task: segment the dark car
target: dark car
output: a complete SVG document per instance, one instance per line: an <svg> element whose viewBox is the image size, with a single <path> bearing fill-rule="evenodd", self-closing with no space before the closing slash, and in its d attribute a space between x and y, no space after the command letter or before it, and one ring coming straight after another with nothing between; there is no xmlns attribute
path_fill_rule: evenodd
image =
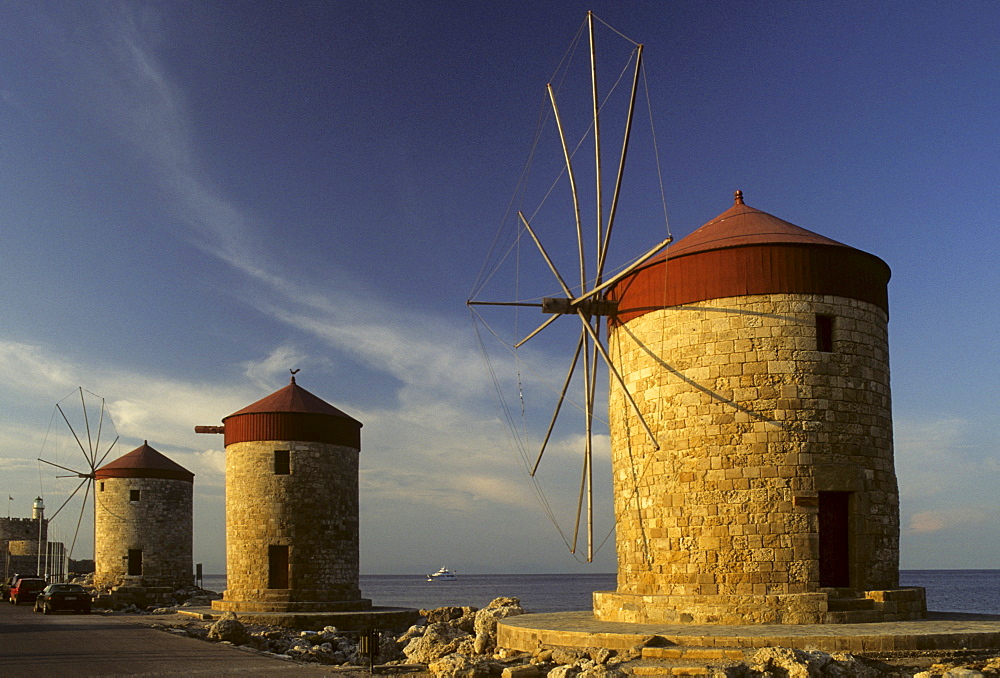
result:
<svg viewBox="0 0 1000 678"><path fill-rule="evenodd" d="M10 602L15 605L19 605L22 603L29 603L34 601L41 590L45 588L46 584L45 580L40 578L32 578L22 577L14 582L10 591Z"/></svg>
<svg viewBox="0 0 1000 678"><path fill-rule="evenodd" d="M46 614L61 610L72 610L85 614L89 614L91 610L91 597L88 591L78 584L60 583L54 583L47 586L38 594L35 601L34 610Z"/></svg>

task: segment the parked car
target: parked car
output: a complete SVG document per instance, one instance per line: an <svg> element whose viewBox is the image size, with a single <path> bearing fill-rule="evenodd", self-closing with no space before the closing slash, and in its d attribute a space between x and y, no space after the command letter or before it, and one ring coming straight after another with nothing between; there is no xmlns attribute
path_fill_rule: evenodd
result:
<svg viewBox="0 0 1000 678"><path fill-rule="evenodd" d="M0 586L0 600L10 601L10 592L17 580L23 578L39 578L34 574L26 574L16 573L12 576L7 578Z"/></svg>
<svg viewBox="0 0 1000 678"><path fill-rule="evenodd" d="M61 583L55 583L47 585L37 596L34 606L34 611L49 614L59 610L72 610L88 615L91 611L91 594L79 584Z"/></svg>
<svg viewBox="0 0 1000 678"><path fill-rule="evenodd" d="M40 578L35 578L21 577L14 582L10 591L10 602L15 605L19 605L22 603L29 603L34 601L41 590L45 588L46 584L45 580Z"/></svg>

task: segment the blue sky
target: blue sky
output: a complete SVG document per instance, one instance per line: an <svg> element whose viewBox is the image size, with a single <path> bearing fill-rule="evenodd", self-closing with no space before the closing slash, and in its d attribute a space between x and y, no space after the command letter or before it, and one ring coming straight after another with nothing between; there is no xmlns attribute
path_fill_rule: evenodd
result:
<svg viewBox="0 0 1000 678"><path fill-rule="evenodd" d="M497 231L510 225L508 207L531 148L545 89L588 10L645 47L646 73L670 230L679 239L730 206L734 189L743 189L747 204L882 257L892 267L890 332L897 462L902 501L903 568L998 567L1000 514L993 487L998 467L997 233L994 214L1000 165L1000 50L995 35L1000 6L991 2L290 2L0 2L0 413L0 491L9 491L13 515L27 515L37 493L57 507L74 487L34 461L39 456L75 461L53 407L80 386L107 399L125 454L144 440L196 473L195 559L210 573L224 570L222 439L192 433L287 384L288 368L300 368L299 384L364 422L361 467L363 573L429 572L444 564L469 572L614 571L614 547L608 542L591 565L578 564L541 510L502 423L465 303ZM665 230L647 115L633 151L637 167L627 182L615 251L619 265L662 238ZM540 481L563 526L572 525L580 431L568 426L560 430ZM555 332L526 349L523 379L560 379L571 348ZM544 170L561 159L550 137L538 146L538 174L530 176L528 194L550 186ZM602 25L597 36L610 71L632 46ZM606 459L597 463L599 535L611 529ZM525 260L525 284L554 293L542 262ZM526 419L536 440L548 406L531 404ZM556 223L548 238L557 256L573 238ZM69 510L52 525L69 542L75 520ZM585 119L567 84L567 119Z"/></svg>

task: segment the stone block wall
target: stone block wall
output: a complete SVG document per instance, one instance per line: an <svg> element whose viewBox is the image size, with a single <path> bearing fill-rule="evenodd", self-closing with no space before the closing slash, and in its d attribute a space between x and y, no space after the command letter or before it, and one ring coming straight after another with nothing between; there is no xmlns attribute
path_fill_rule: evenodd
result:
<svg viewBox="0 0 1000 678"><path fill-rule="evenodd" d="M185 587L193 584L193 483L181 480L150 478L106 478L95 482L95 566L94 585L100 587L111 587L124 585L154 587ZM142 550L142 575L128 575L128 551ZM138 501L132 501L132 491L138 491Z"/></svg>
<svg viewBox="0 0 1000 678"><path fill-rule="evenodd" d="M898 587L898 496L893 460L886 315L881 308L862 301L834 296L770 294L720 299L654 311L611 329L610 352L659 443L657 452L613 379L609 407L617 523L618 591L595 594L595 614L604 620L695 621L701 623L808 623L822 621L827 610L820 580L818 505L821 492L847 492L850 548L844 553L853 590L884 590ZM817 345L817 314L833 316L833 351L820 351Z"/></svg>
<svg viewBox="0 0 1000 678"><path fill-rule="evenodd" d="M241 611L304 611L326 609L359 609L371 606L370 601L361 599L359 580L358 471L359 449L325 443L285 441L255 441L230 444L226 451L227 590L222 601L213 601L214 608ZM269 588L269 550L271 546L288 546L288 588ZM288 451L288 473L275 473L275 451Z"/></svg>

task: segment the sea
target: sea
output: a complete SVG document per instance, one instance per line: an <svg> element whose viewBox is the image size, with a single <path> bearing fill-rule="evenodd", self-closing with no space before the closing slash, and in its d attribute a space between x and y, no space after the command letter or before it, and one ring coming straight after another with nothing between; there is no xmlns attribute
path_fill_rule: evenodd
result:
<svg viewBox="0 0 1000 678"><path fill-rule="evenodd" d="M596 590L615 590L617 577L613 574L533 574L525 575L469 574L459 573L456 581L427 581L426 575L360 575L362 597L372 599L375 606L429 609L444 606L471 606L482 608L496 597L518 597L526 611L537 613L592 609L592 592ZM1000 570L901 570L900 586L920 586L926 589L928 609L933 611L1000 614ZM225 589L225 575L204 575L203 588L220 592Z"/></svg>

